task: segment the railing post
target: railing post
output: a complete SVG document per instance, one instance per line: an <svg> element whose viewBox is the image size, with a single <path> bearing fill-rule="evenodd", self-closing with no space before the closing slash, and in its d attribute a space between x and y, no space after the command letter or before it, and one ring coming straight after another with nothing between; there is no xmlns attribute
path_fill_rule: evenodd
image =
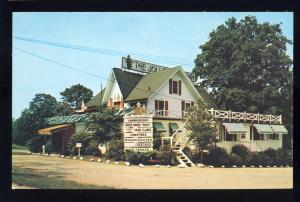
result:
<svg viewBox="0 0 300 202"><path fill-rule="evenodd" d="M280 114L279 119L280 124L282 124L282 114L281 116Z"/></svg>
<svg viewBox="0 0 300 202"><path fill-rule="evenodd" d="M269 122L271 125L272 121L272 116L273 115L269 114Z"/></svg>
<svg viewBox="0 0 300 202"><path fill-rule="evenodd" d="M257 118L258 124L260 119L260 114L258 112L257 114Z"/></svg>
<svg viewBox="0 0 300 202"><path fill-rule="evenodd" d="M229 110L228 113L228 118L230 122L231 120L231 110Z"/></svg>
<svg viewBox="0 0 300 202"><path fill-rule="evenodd" d="M244 122L246 122L247 118L246 115L246 111L244 111L243 118L244 118Z"/></svg>

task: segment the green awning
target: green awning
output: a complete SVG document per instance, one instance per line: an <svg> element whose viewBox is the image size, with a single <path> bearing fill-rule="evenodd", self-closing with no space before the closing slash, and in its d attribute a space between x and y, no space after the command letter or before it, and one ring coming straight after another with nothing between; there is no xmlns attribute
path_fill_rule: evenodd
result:
<svg viewBox="0 0 300 202"><path fill-rule="evenodd" d="M174 131L178 129L179 128L177 124L178 123L169 123L170 128Z"/></svg>
<svg viewBox="0 0 300 202"><path fill-rule="evenodd" d="M224 125L226 129L229 134L243 134L247 133L247 132L243 124L241 123L223 123L223 125Z"/></svg>
<svg viewBox="0 0 300 202"><path fill-rule="evenodd" d="M288 134L288 130L283 126L285 125L270 125L274 132L274 133L279 134Z"/></svg>
<svg viewBox="0 0 300 202"><path fill-rule="evenodd" d="M274 132L270 126L271 125L265 124L253 124L253 126L258 130L256 131L260 134L273 134Z"/></svg>
<svg viewBox="0 0 300 202"><path fill-rule="evenodd" d="M162 124L161 122L153 122L153 126L156 130L161 132L165 132L166 130Z"/></svg>

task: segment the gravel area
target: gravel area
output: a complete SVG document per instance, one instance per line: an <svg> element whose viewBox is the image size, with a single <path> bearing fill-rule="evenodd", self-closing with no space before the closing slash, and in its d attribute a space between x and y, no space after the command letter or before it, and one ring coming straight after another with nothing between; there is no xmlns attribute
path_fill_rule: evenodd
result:
<svg viewBox="0 0 300 202"><path fill-rule="evenodd" d="M29 169L39 174L45 175L49 177L58 177L85 184L92 184L100 186L109 186L121 189L272 189L293 188L293 168L202 168L198 167L184 168L160 166L161 167L149 166L142 167L136 166L127 166L121 164L97 162L97 158L92 162L50 156L24 155L13 155L13 166Z"/></svg>

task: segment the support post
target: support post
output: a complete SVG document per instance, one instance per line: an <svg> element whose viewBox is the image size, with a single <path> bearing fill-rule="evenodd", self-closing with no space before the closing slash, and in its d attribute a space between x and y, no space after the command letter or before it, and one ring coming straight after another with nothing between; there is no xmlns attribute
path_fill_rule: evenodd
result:
<svg viewBox="0 0 300 202"><path fill-rule="evenodd" d="M80 147L78 147L78 156L80 159Z"/></svg>

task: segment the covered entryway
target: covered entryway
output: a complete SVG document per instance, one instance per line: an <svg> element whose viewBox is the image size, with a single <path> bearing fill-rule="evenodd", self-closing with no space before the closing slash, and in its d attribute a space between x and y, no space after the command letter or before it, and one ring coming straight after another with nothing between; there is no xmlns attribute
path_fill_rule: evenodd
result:
<svg viewBox="0 0 300 202"><path fill-rule="evenodd" d="M67 151L67 147L68 141L72 135L73 134L75 133L75 128L73 124L65 124L61 125L58 125L38 130L38 134L41 135L51 136L52 140L52 153L54 153L65 154Z"/></svg>

